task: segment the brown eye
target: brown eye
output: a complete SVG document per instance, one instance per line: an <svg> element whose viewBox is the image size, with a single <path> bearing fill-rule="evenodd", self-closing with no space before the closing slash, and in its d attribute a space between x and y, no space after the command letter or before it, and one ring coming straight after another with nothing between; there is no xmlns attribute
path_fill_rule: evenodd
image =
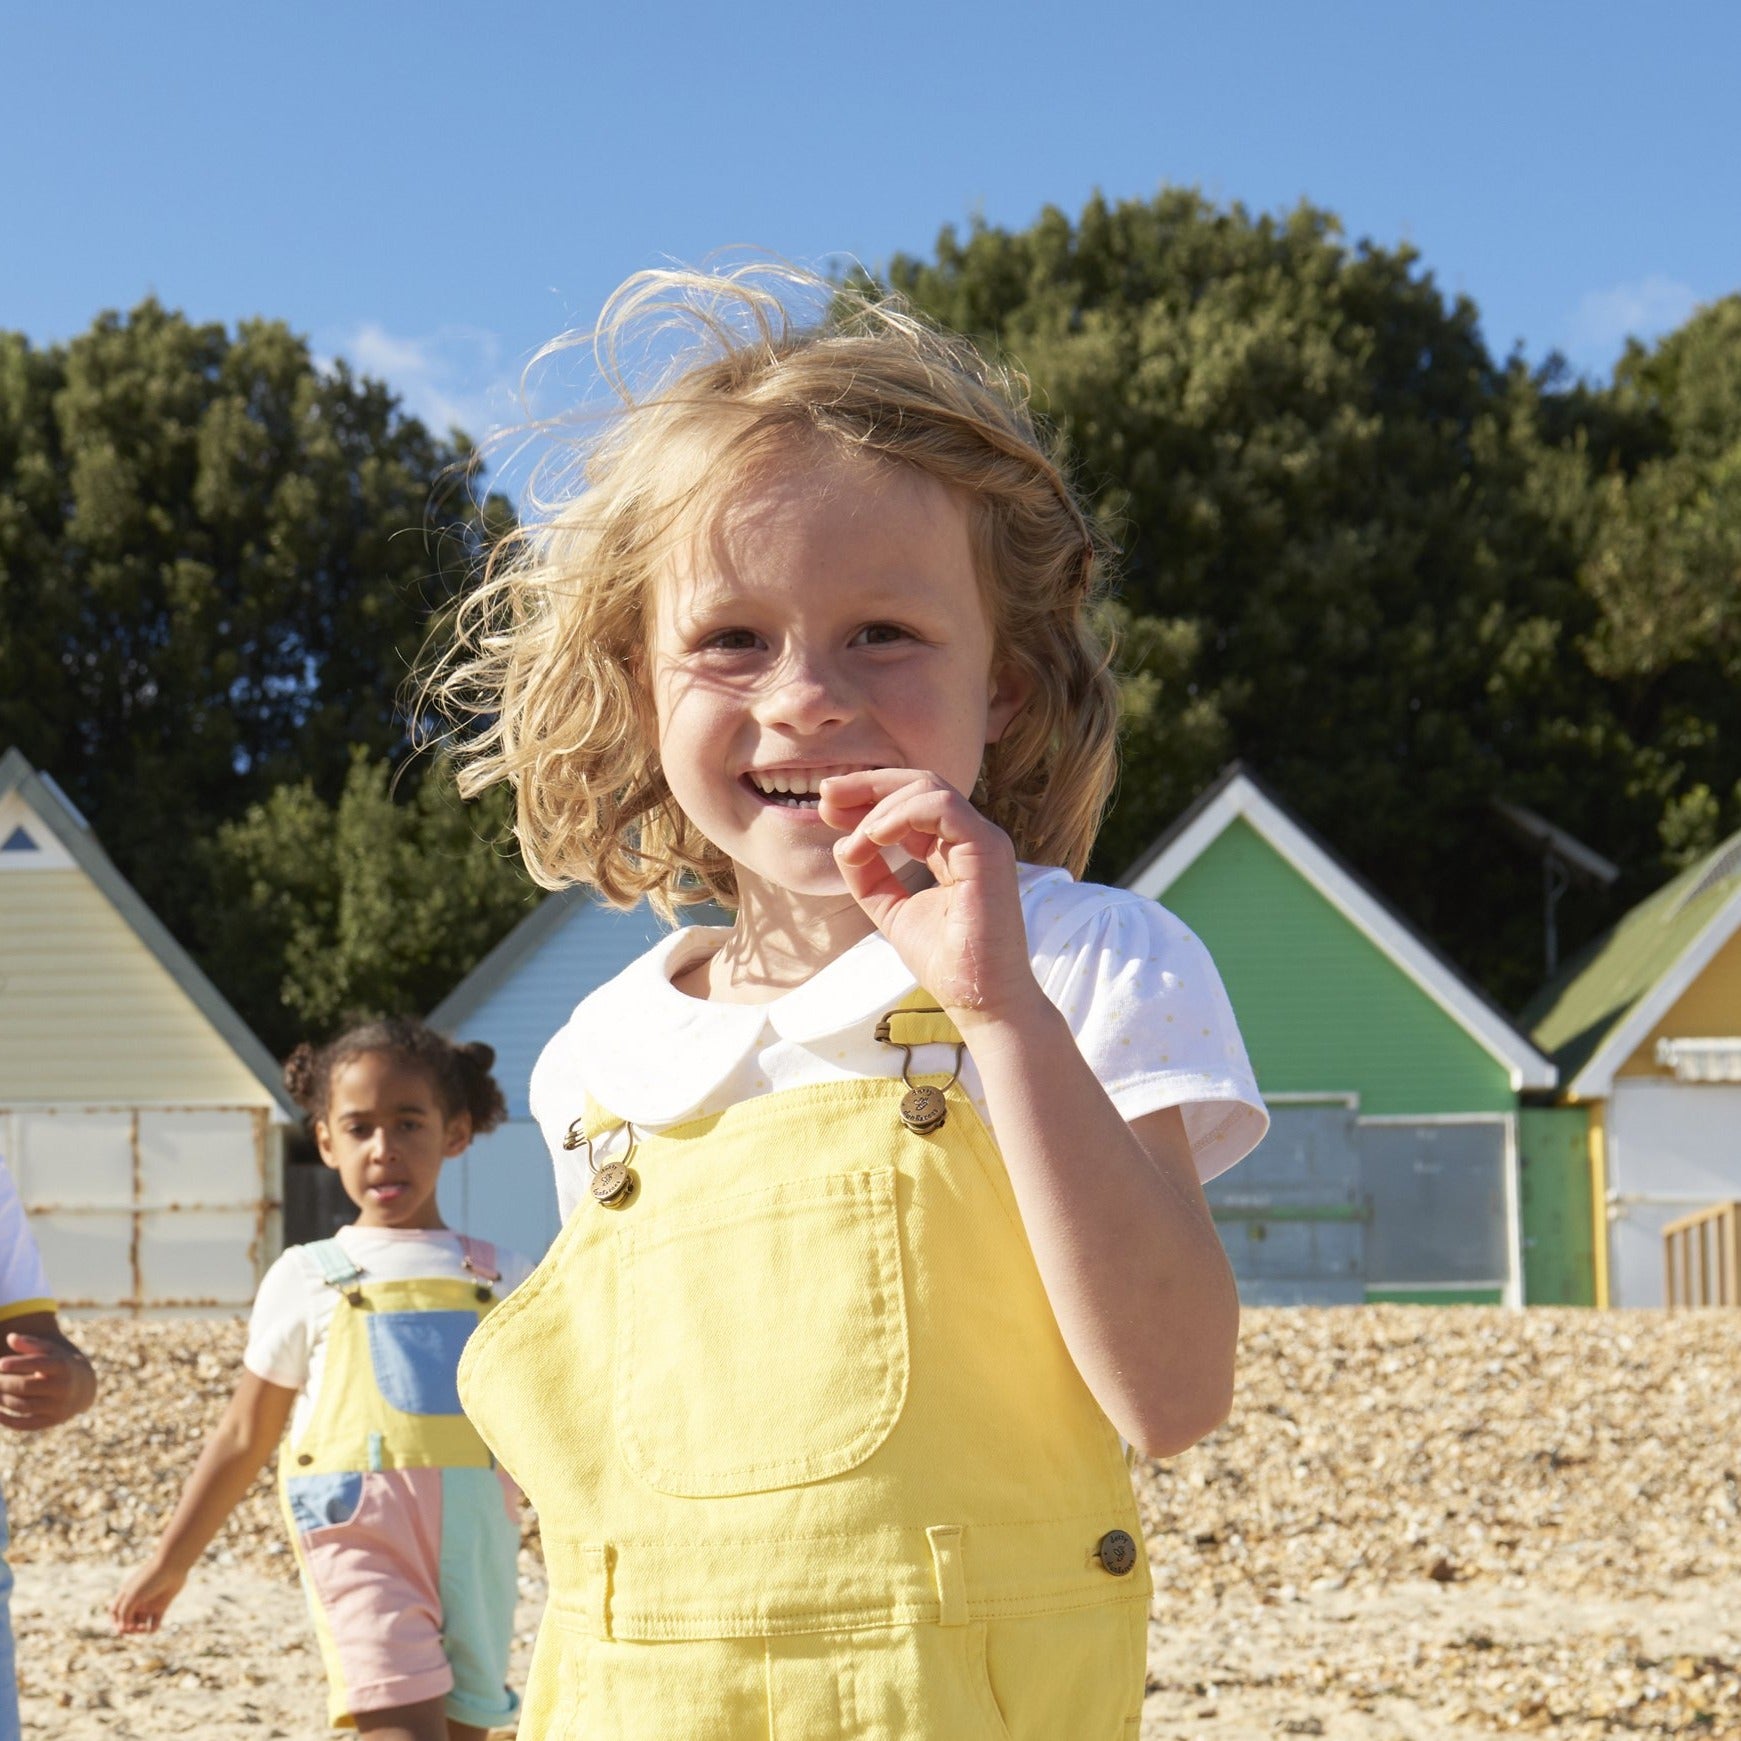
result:
<svg viewBox="0 0 1741 1741"><path fill-rule="evenodd" d="M733 652L755 650L759 644L759 638L753 631L738 629L728 629L709 636L702 644L704 650Z"/></svg>

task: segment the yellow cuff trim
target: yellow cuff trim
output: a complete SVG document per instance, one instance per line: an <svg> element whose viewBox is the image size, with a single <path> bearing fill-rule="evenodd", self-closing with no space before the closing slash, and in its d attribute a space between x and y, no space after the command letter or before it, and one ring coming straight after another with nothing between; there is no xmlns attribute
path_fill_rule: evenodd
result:
<svg viewBox="0 0 1741 1741"><path fill-rule="evenodd" d="M57 1302L51 1298L40 1298L23 1300L0 1305L0 1322L21 1316L44 1312L53 1313L57 1311Z"/></svg>

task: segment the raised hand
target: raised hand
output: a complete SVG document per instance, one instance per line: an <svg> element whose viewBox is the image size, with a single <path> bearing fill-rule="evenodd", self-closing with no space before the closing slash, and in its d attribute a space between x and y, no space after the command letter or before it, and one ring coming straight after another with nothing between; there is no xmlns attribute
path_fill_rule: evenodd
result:
<svg viewBox="0 0 1741 1741"><path fill-rule="evenodd" d="M821 819L844 832L833 853L850 893L921 984L948 1010L993 1017L1011 1013L1041 995L1029 962L1013 846L1007 834L975 809L968 799L932 772L912 769L878 769L832 777L821 783ZM932 877L929 885L910 889L889 862L893 852L924 865Z"/></svg>

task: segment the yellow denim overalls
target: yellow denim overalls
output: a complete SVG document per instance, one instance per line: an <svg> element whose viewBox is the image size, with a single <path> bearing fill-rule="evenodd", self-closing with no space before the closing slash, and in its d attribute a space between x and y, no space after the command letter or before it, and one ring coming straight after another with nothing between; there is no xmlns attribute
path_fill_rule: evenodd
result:
<svg viewBox="0 0 1741 1741"><path fill-rule="evenodd" d="M1150 1577L1121 1445L1069 1358L1038 1274L1000 1155L965 1095L927 1077L915 1086L893 1050L888 1080L848 1079L761 1096L651 1136L631 1130L630 1190L610 1204L583 1198L539 1269L471 1338L459 1371L464 1407L537 1507L551 1587L521 1719L521 1741L914 1741L1120 1741L1138 1734ZM896 1048L960 1041L921 993L877 1029ZM576 1108L576 1138L597 1138L623 1123L588 1102ZM594 1173L595 1198L620 1185L620 1159Z"/></svg>
<svg viewBox="0 0 1741 1741"><path fill-rule="evenodd" d="M335 1238L303 1247L338 1297L327 1334L324 1371L312 1417L279 1458L280 1496L329 1678L329 1721L349 1727L355 1714L443 1695L450 1718L483 1727L510 1720L518 1702L505 1685L517 1588L518 1495L459 1406L455 1374L464 1343L495 1303L493 1247L461 1237L472 1280L443 1277L367 1280Z"/></svg>

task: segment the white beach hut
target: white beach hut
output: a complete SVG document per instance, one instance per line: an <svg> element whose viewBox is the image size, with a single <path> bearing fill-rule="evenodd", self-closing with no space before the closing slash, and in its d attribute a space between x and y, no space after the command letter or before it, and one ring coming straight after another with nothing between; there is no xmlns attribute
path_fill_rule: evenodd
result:
<svg viewBox="0 0 1741 1741"><path fill-rule="evenodd" d="M0 1150L13 1174L63 1307L164 1314L244 1310L279 1246L283 1132L298 1115L279 1085L275 1061L106 856L89 825L54 783L11 748L0 759Z"/></svg>
<svg viewBox="0 0 1741 1741"><path fill-rule="evenodd" d="M508 1100L509 1119L443 1171L439 1200L443 1215L453 1226L536 1257L546 1250L560 1226L549 1152L526 1103L531 1070L546 1041L564 1024L583 997L616 974L665 933L663 925L645 904L628 911L614 910L580 889L548 895L429 1015L429 1024L457 1040L487 1042L497 1053L495 1072ZM685 923L724 924L727 917L710 905L682 910Z"/></svg>

